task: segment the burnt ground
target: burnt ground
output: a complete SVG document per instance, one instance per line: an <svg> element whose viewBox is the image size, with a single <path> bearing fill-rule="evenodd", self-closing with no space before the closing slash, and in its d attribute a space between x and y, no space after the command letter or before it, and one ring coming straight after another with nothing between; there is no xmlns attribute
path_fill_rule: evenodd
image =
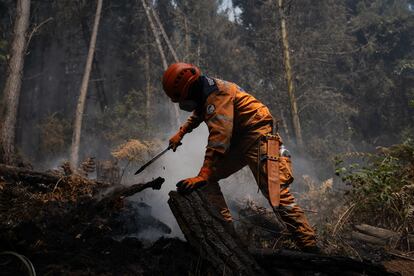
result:
<svg viewBox="0 0 414 276"><path fill-rule="evenodd" d="M116 187L89 179L83 175L65 172L41 173L0 165L0 275L30 275L31 263L38 275L218 275L217 270L213 270L209 258L198 246L175 238L162 238L151 244L146 243L136 237L136 233L143 231L156 231L166 234L170 233L170 228L150 215L149 206L143 203L129 202L126 198L146 188L159 189L164 179L157 179L149 183L138 184L128 188ZM269 239L269 232L256 230L275 226L275 222L265 217L262 227L255 227L261 219L252 220L255 210L247 210L248 217L236 223L238 232L244 239L244 243L250 243L257 247L261 245L268 247L274 246L274 240ZM403 258L396 258L379 248L374 250L371 246L350 240L364 258L384 263L389 272L399 271L403 275L413 275L413 262ZM282 275L333 275L329 272L301 271L302 264L316 262L317 258L305 255L297 255L296 251L275 252L280 264L289 268L272 270ZM262 263L270 268L278 262L269 255ZM282 241L277 247L292 247L287 238ZM290 269L284 260L296 261L294 270ZM232 271L224 271L219 275L232 275ZM327 262L322 257L318 262ZM206 238L207 245L212 243ZM344 275L361 275L353 273Z"/></svg>

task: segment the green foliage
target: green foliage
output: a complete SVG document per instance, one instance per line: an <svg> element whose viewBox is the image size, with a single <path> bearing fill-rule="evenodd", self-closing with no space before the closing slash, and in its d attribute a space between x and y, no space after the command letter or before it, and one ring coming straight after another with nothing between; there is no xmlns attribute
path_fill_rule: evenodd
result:
<svg viewBox="0 0 414 276"><path fill-rule="evenodd" d="M407 186L414 185L414 139L407 139L404 143L392 146L388 148L379 148L379 153L366 155L365 162L345 164L342 158L336 160L336 174L341 176L343 182L351 186L351 188L347 194L347 199L350 204L356 204L354 219L372 223L374 221L378 224L399 230L404 226L410 213L410 205L414 203L414 198L403 199L402 192Z"/></svg>
<svg viewBox="0 0 414 276"><path fill-rule="evenodd" d="M394 70L394 72L396 75L400 75L409 74L414 72L414 60L402 60L400 61L399 61Z"/></svg>

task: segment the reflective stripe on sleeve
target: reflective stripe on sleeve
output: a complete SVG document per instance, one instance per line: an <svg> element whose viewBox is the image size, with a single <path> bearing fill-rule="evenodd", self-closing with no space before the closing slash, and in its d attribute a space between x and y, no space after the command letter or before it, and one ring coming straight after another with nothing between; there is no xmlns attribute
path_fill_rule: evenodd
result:
<svg viewBox="0 0 414 276"><path fill-rule="evenodd" d="M222 114L217 114L215 115L208 120L207 123L219 121L233 122L233 118Z"/></svg>

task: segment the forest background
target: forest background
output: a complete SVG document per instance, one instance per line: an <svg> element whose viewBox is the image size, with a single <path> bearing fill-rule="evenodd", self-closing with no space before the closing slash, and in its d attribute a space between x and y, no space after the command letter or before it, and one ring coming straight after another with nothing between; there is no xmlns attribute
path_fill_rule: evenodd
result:
<svg viewBox="0 0 414 276"><path fill-rule="evenodd" d="M173 1L152 1L148 4L158 15L180 60L199 65L205 74L235 82L269 106L273 115L281 120L281 134L297 160L304 159L307 165L299 168L298 175L310 173L321 181L333 176L336 156L343 153L370 151L410 140L414 133L414 2L405 0L361 0L285 1L284 12L286 16L294 85L303 139L303 148L297 148L292 122L291 109L287 90L277 1L260 1L244 0L222 1L208 0L204 1L177 0ZM81 145L81 159L92 155L98 159L108 159L112 150L129 139L138 139L143 141L166 140L177 128L174 110L162 90L160 79L164 70L163 61L141 1L132 0L114 1L104 0L82 128ZM25 53L23 77L16 130L16 144L21 156L38 168L46 169L69 157L74 116L91 34L96 6L95 1L77 0L31 0L30 40ZM1 0L0 5L0 83L4 87L16 8L15 1ZM175 60L167 47L163 45L168 64ZM184 121L187 115L181 112L179 120Z"/></svg>

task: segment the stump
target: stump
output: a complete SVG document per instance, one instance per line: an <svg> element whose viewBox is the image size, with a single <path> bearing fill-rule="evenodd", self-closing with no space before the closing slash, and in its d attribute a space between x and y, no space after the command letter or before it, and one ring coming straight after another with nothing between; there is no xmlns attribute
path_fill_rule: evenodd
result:
<svg viewBox="0 0 414 276"><path fill-rule="evenodd" d="M312 273L320 272L329 274L348 275L385 275L389 274L382 265L372 263L368 261L358 261L347 257L335 256L327 256L319 254L311 254L292 250L248 249L226 223L217 211L213 209L200 190L188 195L181 195L176 192L172 191L168 203L181 229L190 245L200 253L202 258L211 264L214 274L221 275L298 275L303 275L304 271Z"/></svg>
<svg viewBox="0 0 414 276"><path fill-rule="evenodd" d="M192 194L184 196L173 191L169 193L170 198L168 203L180 227L189 243L200 252L202 258L206 259L212 266L215 273L219 275L268 275L257 263L253 257L249 254L247 249L235 235L229 231L229 227L225 221L221 218L219 213L211 208L201 192L193 192Z"/></svg>

